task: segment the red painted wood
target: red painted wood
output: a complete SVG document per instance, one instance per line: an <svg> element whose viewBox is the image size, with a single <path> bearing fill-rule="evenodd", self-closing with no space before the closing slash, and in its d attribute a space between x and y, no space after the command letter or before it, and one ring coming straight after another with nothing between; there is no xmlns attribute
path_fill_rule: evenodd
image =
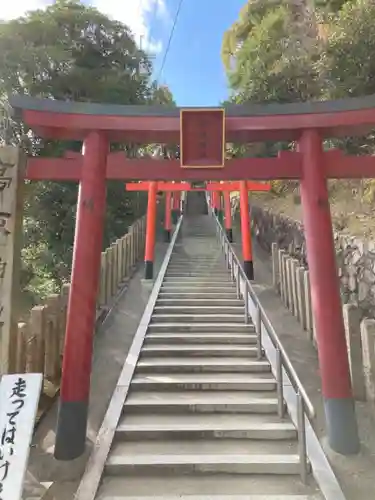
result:
<svg viewBox="0 0 375 500"><path fill-rule="evenodd" d="M158 116L126 116L74 114L27 110L23 110L23 121L33 129L36 134L46 138L53 138L82 140L88 132L97 129L106 133L109 141L132 141L146 143L178 143L180 139L180 121L178 117ZM370 108L358 110L299 114L258 115L239 117L228 116L225 121L227 142L254 142L272 140L299 139L301 129L318 129L322 137L336 137L348 135L362 135L374 128L375 120L375 110Z"/></svg>
<svg viewBox="0 0 375 500"><path fill-rule="evenodd" d="M240 190L240 181L236 182L216 183L208 183L206 189L208 191L214 191L231 192ZM271 187L270 184L261 183L250 181L246 183L248 191L270 191Z"/></svg>
<svg viewBox="0 0 375 500"><path fill-rule="evenodd" d="M105 161L108 149L108 141L98 133L92 132L84 142L85 152L83 157L82 176L78 199L70 294L68 306L60 395L62 402L70 402L75 401L88 402L90 385L93 336L95 321L97 291L98 289L106 195L105 170Z"/></svg>
<svg viewBox="0 0 375 500"><path fill-rule="evenodd" d="M303 211L304 230L309 268L312 304L317 337L319 361L322 384L322 393L325 398L351 398L351 385L346 341L338 282L330 209L328 195L327 184L321 169L322 146L321 139L315 131L306 131L303 135L299 145L301 151L304 155L304 175L300 185L301 198Z"/></svg>
<svg viewBox="0 0 375 500"><path fill-rule="evenodd" d="M242 248L242 252L243 260L250 262L253 260L252 253L252 244L250 228L250 211L247 186L245 181L240 181L240 214L241 226Z"/></svg>
<svg viewBox="0 0 375 500"><path fill-rule="evenodd" d="M165 229L166 231L170 231L172 227L171 208L172 210L172 193L168 190L165 194Z"/></svg>
<svg viewBox="0 0 375 500"><path fill-rule="evenodd" d="M107 179L130 180L174 180L178 181L189 180L240 180L246 177L259 180L282 179L299 179L301 175L301 158L299 153L283 152L279 158L264 158L238 159L227 161L224 169L190 170L180 168L178 160L159 160L155 169L155 160L131 160L125 159L123 153L112 153L108 155L107 166ZM33 180L71 181L80 179L82 166L82 158L80 154L68 152L67 158L39 158L30 157L27 162L26 179ZM327 178L341 178L345 179L354 178L375 178L375 156L359 156L346 155L338 150L331 150L323 153L321 165L325 172Z"/></svg>
<svg viewBox="0 0 375 500"><path fill-rule="evenodd" d="M230 230L232 227L232 218L231 209L230 196L230 192L228 191L224 191L223 195L224 201L225 227L225 229Z"/></svg>
<svg viewBox="0 0 375 500"><path fill-rule="evenodd" d="M156 227L156 221L157 199L157 182L150 182L148 193L147 220L146 231L145 254L145 262L153 262L154 260L155 247Z"/></svg>
<svg viewBox="0 0 375 500"><path fill-rule="evenodd" d="M228 160L225 167L221 169L184 169L180 167L178 160L160 160L140 159L134 160L126 159L123 153L112 153L108 155L107 166L107 179L129 180L141 180L188 181L201 180L205 181L240 180L245 178L257 180L284 179L300 179L301 165L301 158L297 153L289 152L282 152L278 158L249 158ZM79 180L82 167L82 157L72 159L58 158L32 158L28 159L26 178L30 180Z"/></svg>
<svg viewBox="0 0 375 500"><path fill-rule="evenodd" d="M223 168L225 159L224 156L224 146L225 142L224 131L224 121L225 117L223 109L202 110L181 110L181 129L180 148L181 154L180 158L181 166L185 168L197 168L214 167Z"/></svg>

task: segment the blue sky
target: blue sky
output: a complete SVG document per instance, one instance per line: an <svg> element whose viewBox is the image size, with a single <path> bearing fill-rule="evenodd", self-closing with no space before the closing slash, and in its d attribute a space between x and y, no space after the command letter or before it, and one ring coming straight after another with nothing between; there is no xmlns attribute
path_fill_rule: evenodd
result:
<svg viewBox="0 0 375 500"><path fill-rule="evenodd" d="M228 94L225 75L220 55L223 34L238 18L240 10L247 0L183 0L182 6L160 83L164 83L169 86L179 106L209 106L218 105ZM179 0L82 0L87 4L91 4L109 16L125 23L131 28L137 40L141 40L156 53L155 66L155 75L158 75L178 6ZM14 0L10 1L0 0L2 4L1 9L1 19L10 19L20 16L26 11L52 4L55 0Z"/></svg>
<svg viewBox="0 0 375 500"><path fill-rule="evenodd" d="M221 45L224 32L238 19L240 9L245 4L247 0L185 0L182 6L161 80L169 86L179 106L202 105L212 106L217 104L228 96L226 79L221 59ZM157 21L153 23L151 18L150 32L152 36L161 39L163 49L155 61L156 71L160 68L161 61L167 44L170 28ZM166 0L167 9L172 20L177 9L179 0Z"/></svg>

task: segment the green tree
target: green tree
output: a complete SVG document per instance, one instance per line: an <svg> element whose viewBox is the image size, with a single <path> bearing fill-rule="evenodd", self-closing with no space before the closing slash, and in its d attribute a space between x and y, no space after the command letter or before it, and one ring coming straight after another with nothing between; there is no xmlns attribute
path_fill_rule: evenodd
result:
<svg viewBox="0 0 375 500"><path fill-rule="evenodd" d="M18 93L55 99L122 104L147 104L151 103L172 104L172 97L168 89L159 87L151 81L152 65L146 53L139 49L129 28L120 22L110 19L94 8L84 5L77 0L59 0L45 10L33 11L18 19L0 24L0 94L3 98L1 127L3 140L18 140L27 132L20 123L10 128L5 97L9 93ZM29 184L25 210L24 284L42 295L69 277L74 232L77 185L73 183L38 182ZM127 227L144 208L144 196L125 192L123 184L116 182L109 182L107 190L107 219L104 241L105 245L125 232ZM41 140L29 134L31 138L28 144L29 154L60 157L66 149L81 151L81 144ZM112 147L131 155L137 150L138 144L117 144ZM13 138L8 131L13 130Z"/></svg>

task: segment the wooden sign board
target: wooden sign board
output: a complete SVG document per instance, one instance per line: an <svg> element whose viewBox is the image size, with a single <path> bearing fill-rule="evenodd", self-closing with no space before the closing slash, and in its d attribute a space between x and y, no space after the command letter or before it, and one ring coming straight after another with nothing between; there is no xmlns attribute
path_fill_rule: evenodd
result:
<svg viewBox="0 0 375 500"><path fill-rule="evenodd" d="M225 113L224 109L182 109L180 112L180 163L182 168L194 168L198 169L205 168L223 168L225 161Z"/></svg>
<svg viewBox="0 0 375 500"><path fill-rule="evenodd" d="M32 438L42 384L42 374L31 374L3 375L0 384L0 500L21 500L24 479L27 468L31 440Z"/></svg>
<svg viewBox="0 0 375 500"><path fill-rule="evenodd" d="M14 371L15 366L17 339L17 315L14 309L17 299L19 288L20 256L21 252L23 199L22 195L23 187L23 176L26 162L20 149L10 146L0 147L0 375Z"/></svg>

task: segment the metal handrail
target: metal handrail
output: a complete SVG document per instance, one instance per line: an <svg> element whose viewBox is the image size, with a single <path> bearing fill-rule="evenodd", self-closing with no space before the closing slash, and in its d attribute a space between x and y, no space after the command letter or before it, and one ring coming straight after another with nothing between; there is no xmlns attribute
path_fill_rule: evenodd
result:
<svg viewBox="0 0 375 500"><path fill-rule="evenodd" d="M262 358L264 354L262 343L262 324L276 351L276 374L278 401L278 412L280 417L284 417L285 411L285 406L283 392L283 367L287 374L296 393L297 401L297 428L298 436L301 478L305 483L307 480L307 460L305 416L309 419L313 419L315 415L314 407L303 386L280 340L277 335L273 326L259 300L253 288L218 219L214 216L217 229L217 235L222 246L232 278L236 284L237 296L240 297L241 293L241 277L245 285L243 295L245 304L244 321L248 324L249 316L249 295L256 309L256 317L254 320L257 337L257 349L258 359Z"/></svg>

